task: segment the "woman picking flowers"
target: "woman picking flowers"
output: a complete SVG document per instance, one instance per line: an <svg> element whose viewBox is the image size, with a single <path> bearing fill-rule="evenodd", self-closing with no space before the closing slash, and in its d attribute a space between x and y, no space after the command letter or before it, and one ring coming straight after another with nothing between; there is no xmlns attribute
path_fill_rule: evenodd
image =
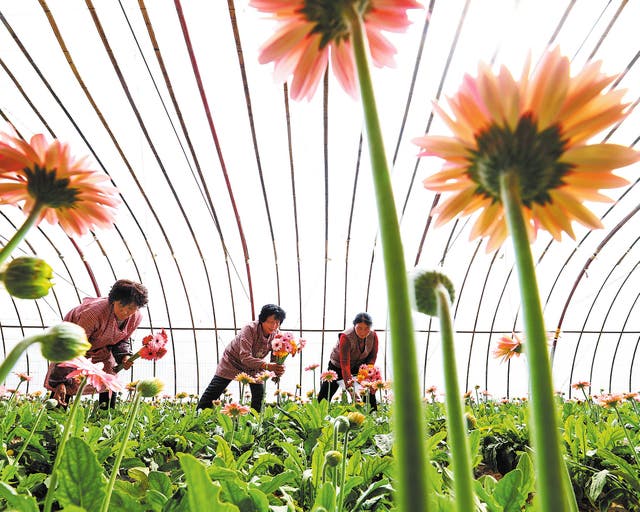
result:
<svg viewBox="0 0 640 512"><path fill-rule="evenodd" d="M91 346L86 355L94 363L104 363L103 371L114 376L116 364L121 363L126 370L132 366L130 359L132 354L130 337L142 321L142 313L138 310L148 303L148 292L144 285L128 280L116 280L107 297L93 298L85 298L81 304L65 314L64 320L78 325L86 331L87 338ZM53 398L66 405L67 396L75 394L78 383L69 377L69 369L60 364L52 363L45 378L45 387L53 392ZM99 395L100 408L111 408L115 406L116 395L101 391ZM89 394L94 393L96 389L88 385L83 392Z"/></svg>
<svg viewBox="0 0 640 512"><path fill-rule="evenodd" d="M263 307L257 320L245 325L226 348L216 370L215 375L201 397L197 405L197 409L211 408L213 401L218 399L230 383L239 374L243 372L252 377L265 370L274 372L277 378L283 375L285 368L283 364L276 362L265 362L264 360L272 350L272 343L278 334L278 330L286 315L285 311L280 306L273 304L268 304ZM261 411L264 393L264 381L256 381L249 384L251 392L251 407L257 411Z"/></svg>
<svg viewBox="0 0 640 512"><path fill-rule="evenodd" d="M328 367L328 371L334 371L338 377L336 381L323 380L317 400L330 399L339 388L337 380L344 380L344 384L347 389L353 386L354 381L362 368L363 374L370 368L374 368L378 350L378 336L372 329L372 318L368 313L360 312L354 318L352 327L339 334L339 340L332 350ZM372 410L377 410L377 404L375 393L369 390L369 403Z"/></svg>

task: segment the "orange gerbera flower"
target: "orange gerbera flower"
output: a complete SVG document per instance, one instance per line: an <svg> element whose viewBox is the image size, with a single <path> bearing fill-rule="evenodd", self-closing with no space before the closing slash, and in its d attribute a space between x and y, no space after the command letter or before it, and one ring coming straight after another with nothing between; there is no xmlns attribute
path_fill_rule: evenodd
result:
<svg viewBox="0 0 640 512"><path fill-rule="evenodd" d="M28 143L18 137L7 133L0 133L0 203L21 204L26 214L35 209L40 212L35 224L44 219L53 224L58 222L68 234L82 235L94 226L108 227L113 223L114 209L119 203L116 189L108 184L109 179L106 174L88 169L86 159L77 160L71 156L69 145L56 140L48 144L43 134L34 135Z"/></svg>
<svg viewBox="0 0 640 512"><path fill-rule="evenodd" d="M612 174L611 170L631 164L639 159L639 153L628 147L604 143L586 144L587 140L624 117L627 104L620 103L624 91L617 90L603 91L615 79L600 73L600 62L590 62L577 76L569 77L569 60L556 49L546 53L535 71L530 74L528 62L518 83L504 66L496 76L486 65L480 64L477 78L465 76L461 89L449 101L453 118L436 104L434 108L454 133L454 137L428 136L416 138L414 142L425 150L420 155L438 156L446 161L442 170L424 180L424 187L437 192L452 192L451 196L438 206L436 224L441 224L455 217L480 212L471 232L471 239L481 236L489 236L487 252L497 249L507 236L507 226L500 194L499 177L501 173L513 172L518 176L520 197L523 204L523 213L529 229L529 237L532 241L540 227L546 230L558 241L563 231L575 239L571 224L574 219L591 229L602 227L599 219L583 205L583 201L611 201L598 190L626 186L627 180Z"/></svg>
<svg viewBox="0 0 640 512"><path fill-rule="evenodd" d="M352 96L357 97L355 69L351 38L352 34L351 21L354 10L362 17L372 60L378 66L392 66L396 50L380 32L385 31L404 31L410 23L406 13L408 9L422 7L416 0L344 0L338 1L316 0L251 0L250 5L263 12L271 13L274 19L280 22L279 30L262 47L259 58L260 63L275 62L276 79L283 82L292 73L291 95L293 99L312 98L330 60L333 70L340 84Z"/></svg>
<svg viewBox="0 0 640 512"><path fill-rule="evenodd" d="M519 356L523 351L522 341L515 333L511 336L504 336L499 339L496 349L494 351L494 357L498 358L502 358L502 362L505 362L515 356Z"/></svg>

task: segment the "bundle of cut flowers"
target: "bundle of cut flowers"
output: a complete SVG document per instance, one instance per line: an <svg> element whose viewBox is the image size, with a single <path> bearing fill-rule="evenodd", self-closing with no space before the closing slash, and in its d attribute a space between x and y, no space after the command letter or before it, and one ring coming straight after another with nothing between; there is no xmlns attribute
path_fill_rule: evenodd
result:
<svg viewBox="0 0 640 512"><path fill-rule="evenodd" d="M165 330L163 328L159 333L147 335L143 338L142 343L143 346L134 354L128 360L132 362L141 357L147 360L155 361L161 359L167 352L166 346L168 342L168 337ZM116 372L120 370L125 366L121 363L114 368Z"/></svg>

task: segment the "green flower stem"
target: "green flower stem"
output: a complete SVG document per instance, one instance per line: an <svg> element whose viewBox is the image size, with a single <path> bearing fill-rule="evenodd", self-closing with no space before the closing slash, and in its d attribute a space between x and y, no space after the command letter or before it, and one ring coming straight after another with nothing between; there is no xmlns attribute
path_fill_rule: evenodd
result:
<svg viewBox="0 0 640 512"><path fill-rule="evenodd" d="M348 448L349 436L350 430L349 429L344 434L343 455L341 463L340 486L339 490L337 507L336 508L337 512L343 512L346 476L347 456L348 452Z"/></svg>
<svg viewBox="0 0 640 512"><path fill-rule="evenodd" d="M442 284L438 284L435 291L437 300L438 314L440 320L445 388L446 415L448 428L447 437L450 448L452 465L454 476L453 482L455 494L455 511L464 512L475 510L473 487L473 481L470 452L467 441L465 420L463 411L464 409L459 387L454 345L453 325L449 305L449 293Z"/></svg>
<svg viewBox="0 0 640 512"><path fill-rule="evenodd" d="M45 205L46 204L37 202L36 203L23 224L16 232L11 239L0 251L0 267L8 257L24 238L29 230L34 226Z"/></svg>
<svg viewBox="0 0 640 512"><path fill-rule="evenodd" d="M613 407L617 415L620 426L623 428L627 442L633 454L637 466L640 467L640 463L635 446L629 435L628 429L626 427L625 423L617 406L615 404Z"/></svg>
<svg viewBox="0 0 640 512"><path fill-rule="evenodd" d="M17 466L19 461L26 450L41 420L43 415L46 410L45 404L43 403L35 422L27 438L24 442L18 454L11 464L13 466Z"/></svg>
<svg viewBox="0 0 640 512"><path fill-rule="evenodd" d="M41 336L32 336L23 339L14 346L5 359L0 365L0 383L4 382L6 378L21 356L29 346L41 340Z"/></svg>
<svg viewBox="0 0 640 512"><path fill-rule="evenodd" d="M351 14L354 54L363 108L377 204L387 289L394 388L394 404L393 413L396 431L397 467L397 510L422 512L428 509L430 489L427 485L427 473L426 430L423 417L416 351L406 268L396 209L369 68L361 18L354 8Z"/></svg>
<svg viewBox="0 0 640 512"><path fill-rule="evenodd" d="M128 413L127 423L123 435L121 445L113 465L110 478L108 483L104 500L101 508L101 512L108 512L110 501L117 477L119 472L119 468L125 452L128 440L132 430L138 411L142 394L138 391L135 396L133 403Z"/></svg>
<svg viewBox="0 0 640 512"><path fill-rule="evenodd" d="M508 229L513 242L521 298L526 341L524 345L529 365L531 417L531 435L534 452L534 464L536 475L538 509L543 512L561 512L569 510L563 492L558 492L558 482L564 482L565 467L563 461L551 369L541 305L534 265L524 218L519 190L518 175L514 172L505 172L500 175L501 200L505 211Z"/></svg>
<svg viewBox="0 0 640 512"><path fill-rule="evenodd" d="M48 487L43 510L45 512L51 512L53 502L53 498L57 484L57 470L60 463L65 446L71 434L71 428L74 423L75 418L80 401L81 401L82 393L87 382L86 377L83 377L79 385L78 389L74 398L70 413L65 424L62 438L58 447L55 461L52 470L50 478L50 482Z"/></svg>

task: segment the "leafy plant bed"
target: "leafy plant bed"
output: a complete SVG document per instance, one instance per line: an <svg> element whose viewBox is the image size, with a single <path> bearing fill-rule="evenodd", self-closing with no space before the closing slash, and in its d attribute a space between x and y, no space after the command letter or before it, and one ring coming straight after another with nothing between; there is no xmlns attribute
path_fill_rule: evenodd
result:
<svg viewBox="0 0 640 512"><path fill-rule="evenodd" d="M225 404L197 412L193 398L143 401L128 438L108 510L133 512L206 510L227 511L287 511L338 510L346 511L393 510L394 494L393 428L388 403L381 403L377 412L367 413L365 405L285 400L266 405L262 414L252 412L230 416L223 413ZM558 401L568 471L581 511L640 511L640 469L636 460L640 426L635 397L606 408L593 402ZM531 461L526 400L496 402L467 400L468 438L471 449L475 492L487 511L533 510L535 477ZM40 397L0 400L0 509L37 512L43 504L68 411L60 408L48 410ZM98 411L91 400L81 401L58 470L53 510L88 511L100 510L107 491L107 483L121 445L131 401L121 400L114 411ZM431 485L436 489L437 510L453 510L451 491L453 474L450 470L444 404L432 400L424 403Z"/></svg>

